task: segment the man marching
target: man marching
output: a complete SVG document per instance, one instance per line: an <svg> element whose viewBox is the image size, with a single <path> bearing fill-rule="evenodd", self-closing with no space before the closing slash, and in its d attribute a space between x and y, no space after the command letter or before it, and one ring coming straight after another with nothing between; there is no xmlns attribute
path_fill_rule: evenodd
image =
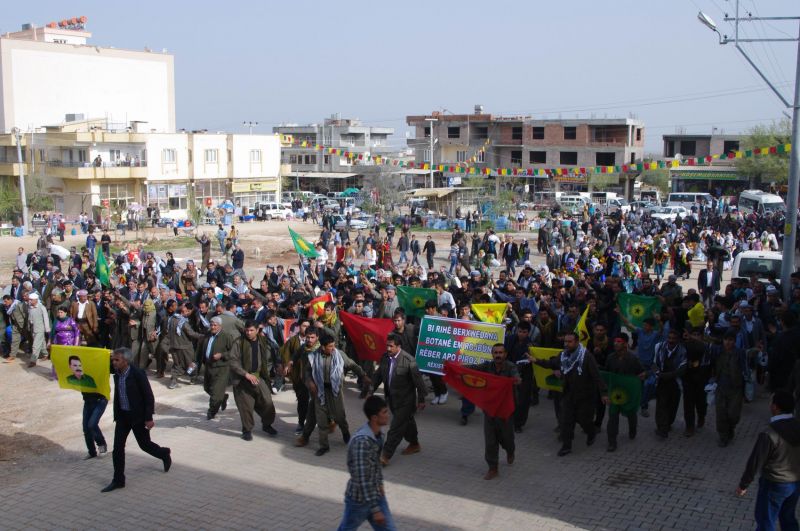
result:
<svg viewBox="0 0 800 531"><path fill-rule="evenodd" d="M427 390L414 357L401 349L401 338L392 332L387 339L387 352L383 357L375 374L373 389L377 389L384 382L384 392L393 416L381 458L381 463L386 466L403 438L410 443L402 452L403 456L420 452L421 448L418 438L418 432L413 413L424 409Z"/></svg>
<svg viewBox="0 0 800 531"><path fill-rule="evenodd" d="M271 350L264 335L259 333L259 328L253 320L245 322L245 334L237 339L232 350L230 362L230 373L234 397L242 422L242 439L246 441L252 441L252 431L254 424L254 412L258 413L261 418L263 431L272 436L277 435L277 431L272 427L276 414L270 391L270 372L272 368L272 359ZM283 370L279 366L278 371Z"/></svg>

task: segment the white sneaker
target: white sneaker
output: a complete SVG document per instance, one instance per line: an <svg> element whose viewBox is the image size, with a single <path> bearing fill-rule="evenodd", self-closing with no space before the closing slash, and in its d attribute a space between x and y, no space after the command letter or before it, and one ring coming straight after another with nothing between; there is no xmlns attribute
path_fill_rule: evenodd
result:
<svg viewBox="0 0 800 531"><path fill-rule="evenodd" d="M441 405L442 405L446 404L448 397L448 393L446 393L444 394L439 396L438 404Z"/></svg>
<svg viewBox="0 0 800 531"><path fill-rule="evenodd" d="M441 402L439 402L440 398L439 396L435 396L434 399L431 400L431 405L437 405Z"/></svg>

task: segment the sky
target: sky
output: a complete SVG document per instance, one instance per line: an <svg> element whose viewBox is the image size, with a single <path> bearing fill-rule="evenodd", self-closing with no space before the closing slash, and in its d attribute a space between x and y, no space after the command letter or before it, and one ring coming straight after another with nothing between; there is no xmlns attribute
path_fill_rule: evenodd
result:
<svg viewBox="0 0 800 531"><path fill-rule="evenodd" d="M722 33L733 35L732 23L723 22L724 13L734 14L735 0L624 0L512 1L434 0L317 2L142 0L135 2L30 0L5 4L0 31L15 31L26 21L38 25L85 14L94 45L133 49L166 49L175 56L177 128L245 132L244 121L259 122L254 132L267 133L281 123L319 123L335 112L371 125L395 128L394 145L405 145L405 116L434 112L471 113L475 104L483 105L485 113L543 118L635 117L645 122L647 153L661 152L661 135L678 132L710 133L715 126L727 133L746 132L755 125L781 120L786 109L731 44L719 46L716 35L696 20L699 9L713 18ZM796 42L741 45L790 101L796 63ZM742 0L740 10L756 16L800 16L800 4L795 0ZM741 24L740 38L797 37L798 22L751 22Z"/></svg>

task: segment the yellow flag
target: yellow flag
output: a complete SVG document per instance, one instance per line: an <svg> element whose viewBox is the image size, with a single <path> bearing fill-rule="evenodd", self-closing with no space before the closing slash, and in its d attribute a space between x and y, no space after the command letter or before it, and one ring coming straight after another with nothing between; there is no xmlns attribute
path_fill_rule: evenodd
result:
<svg viewBox="0 0 800 531"><path fill-rule="evenodd" d="M487 303L485 304L472 304L471 307L474 314L480 321L485 322L501 324L504 320L506 315L507 307L507 303Z"/></svg>
<svg viewBox="0 0 800 531"><path fill-rule="evenodd" d="M590 337L588 328L586 323L588 314L589 307L587 306L583 313L581 318L576 326L575 330L578 334L579 338L579 341L585 348L587 345Z"/></svg>
<svg viewBox="0 0 800 531"><path fill-rule="evenodd" d="M537 384L539 388L560 392L563 392L563 381L555 376L552 369L533 364L534 375ZM529 347L529 352L532 358L536 359L547 360L555 356L560 356L561 349L534 347Z"/></svg>
<svg viewBox="0 0 800 531"><path fill-rule="evenodd" d="M60 387L64 389L70 389L83 392L96 393L103 395L110 400L110 353L109 349L59 345L52 345L50 354L52 363L56 373Z"/></svg>

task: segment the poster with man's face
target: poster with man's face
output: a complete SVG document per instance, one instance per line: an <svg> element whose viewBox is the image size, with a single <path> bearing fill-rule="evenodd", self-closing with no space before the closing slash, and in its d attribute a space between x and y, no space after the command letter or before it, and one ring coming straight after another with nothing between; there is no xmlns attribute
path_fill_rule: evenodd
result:
<svg viewBox="0 0 800 531"><path fill-rule="evenodd" d="M51 345L51 359L61 388L104 395L106 399L110 399L110 351L106 349L58 345Z"/></svg>

